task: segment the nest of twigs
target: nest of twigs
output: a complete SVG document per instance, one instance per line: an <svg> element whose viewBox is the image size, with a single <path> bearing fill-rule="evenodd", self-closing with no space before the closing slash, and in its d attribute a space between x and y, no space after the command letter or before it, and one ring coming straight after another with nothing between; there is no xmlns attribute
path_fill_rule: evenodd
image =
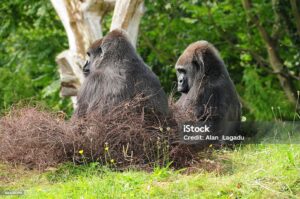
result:
<svg viewBox="0 0 300 199"><path fill-rule="evenodd" d="M174 167L184 167L189 165L194 159L194 152L191 147L180 143L178 137L176 118L173 117L174 105L170 103L171 114L167 117L157 115L150 111L144 111L142 99L135 99L128 102L125 102L104 113L95 112L83 118L73 118L69 121L65 121L63 117L59 114L40 111L36 108L30 108L14 109L5 116L0 119L0 161L26 165L27 167L43 169L67 161L72 161L75 163L85 163L97 161L115 168L123 169L130 166L137 167L152 167L156 165L163 165L171 162Z"/></svg>

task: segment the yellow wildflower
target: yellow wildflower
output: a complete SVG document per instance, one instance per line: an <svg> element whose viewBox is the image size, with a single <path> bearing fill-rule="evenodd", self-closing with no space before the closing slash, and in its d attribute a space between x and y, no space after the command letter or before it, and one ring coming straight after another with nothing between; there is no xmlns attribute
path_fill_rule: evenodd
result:
<svg viewBox="0 0 300 199"><path fill-rule="evenodd" d="M113 163L114 163L114 159L111 159L110 162Z"/></svg>
<svg viewBox="0 0 300 199"><path fill-rule="evenodd" d="M81 154L82 155L84 151L83 150L79 150L79 154Z"/></svg>

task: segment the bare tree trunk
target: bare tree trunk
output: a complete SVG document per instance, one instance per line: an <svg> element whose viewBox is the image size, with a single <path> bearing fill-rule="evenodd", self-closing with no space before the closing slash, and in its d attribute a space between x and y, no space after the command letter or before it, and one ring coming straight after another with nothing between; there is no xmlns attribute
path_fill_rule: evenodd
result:
<svg viewBox="0 0 300 199"><path fill-rule="evenodd" d="M117 0L115 6L114 13L110 30L113 30L117 28L121 28L127 30L128 33L130 37L132 43L135 47L136 44L140 20L144 12L144 4L143 0Z"/></svg>
<svg viewBox="0 0 300 199"><path fill-rule="evenodd" d="M67 34L69 46L69 49L64 51L57 56L56 61L58 64L61 82L61 91L60 93L62 97L71 96L74 106L76 105L76 96L79 88L84 80L84 77L82 71L82 67L86 58L86 51L92 42L102 37L101 19L110 11L115 7L111 26L111 30L117 28L121 28L127 31L131 40L133 45L135 46L137 39L139 23L144 11L144 5L143 0L50 0L62 22Z"/></svg>
<svg viewBox="0 0 300 199"><path fill-rule="evenodd" d="M258 16L252 13L251 14L252 5L251 0L243 0L243 5L247 15L251 22L255 24L256 28L257 27L262 38L264 43L265 43L268 54L269 61L273 72L277 74L277 78L279 79L281 86L285 93L288 99L291 103L296 104L297 102L292 85L289 79L282 74L282 73L284 66L276 48L276 43L274 39L268 34L266 30L261 24Z"/></svg>

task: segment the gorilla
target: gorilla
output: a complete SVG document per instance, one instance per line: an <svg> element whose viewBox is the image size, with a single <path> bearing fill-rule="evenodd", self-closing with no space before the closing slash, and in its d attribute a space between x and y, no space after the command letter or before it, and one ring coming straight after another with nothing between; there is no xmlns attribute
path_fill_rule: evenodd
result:
<svg viewBox="0 0 300 199"><path fill-rule="evenodd" d="M218 52L213 45L206 41L197 41L197 42L190 44L179 58L175 66L178 82L177 90L181 92L181 96L176 103L177 108L182 112L191 113L197 121L208 122L212 125L213 133L211 134L220 135L235 135L239 132L239 128L241 117L241 107L236 90L223 61L220 57Z"/></svg>
<svg viewBox="0 0 300 199"><path fill-rule="evenodd" d="M90 47L87 52L89 59L83 67L83 72L85 76L85 80L80 89L77 99L77 107L74 114L79 117L84 116L94 111L105 112L117 105L128 100L133 99L137 96L141 96L146 99L145 106L146 110L153 111L158 114L164 115L168 115L168 102L167 97L161 86L158 78L148 67L138 55L130 42L126 33L122 30L116 29L109 33L103 38L94 42Z"/></svg>

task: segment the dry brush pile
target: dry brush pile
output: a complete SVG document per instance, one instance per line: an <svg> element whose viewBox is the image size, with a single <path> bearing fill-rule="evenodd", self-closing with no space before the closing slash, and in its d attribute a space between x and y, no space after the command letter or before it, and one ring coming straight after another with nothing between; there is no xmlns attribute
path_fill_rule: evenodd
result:
<svg viewBox="0 0 300 199"><path fill-rule="evenodd" d="M125 168L130 166L137 167L151 167L158 164L161 165L171 162L174 167L179 167L188 166L194 159L194 150L189 146L179 143L177 135L177 124L174 117L164 118L154 114L145 112L142 105L143 103L141 99L135 99L131 101L124 103L105 113L94 113L87 116L83 119L73 118L67 122L60 114L51 113L44 111L40 111L36 108L30 108L14 109L0 119L0 161L26 165L26 167L44 169L62 162L71 161L78 163L85 163L95 161L117 168ZM171 103L171 113L174 106Z"/></svg>

